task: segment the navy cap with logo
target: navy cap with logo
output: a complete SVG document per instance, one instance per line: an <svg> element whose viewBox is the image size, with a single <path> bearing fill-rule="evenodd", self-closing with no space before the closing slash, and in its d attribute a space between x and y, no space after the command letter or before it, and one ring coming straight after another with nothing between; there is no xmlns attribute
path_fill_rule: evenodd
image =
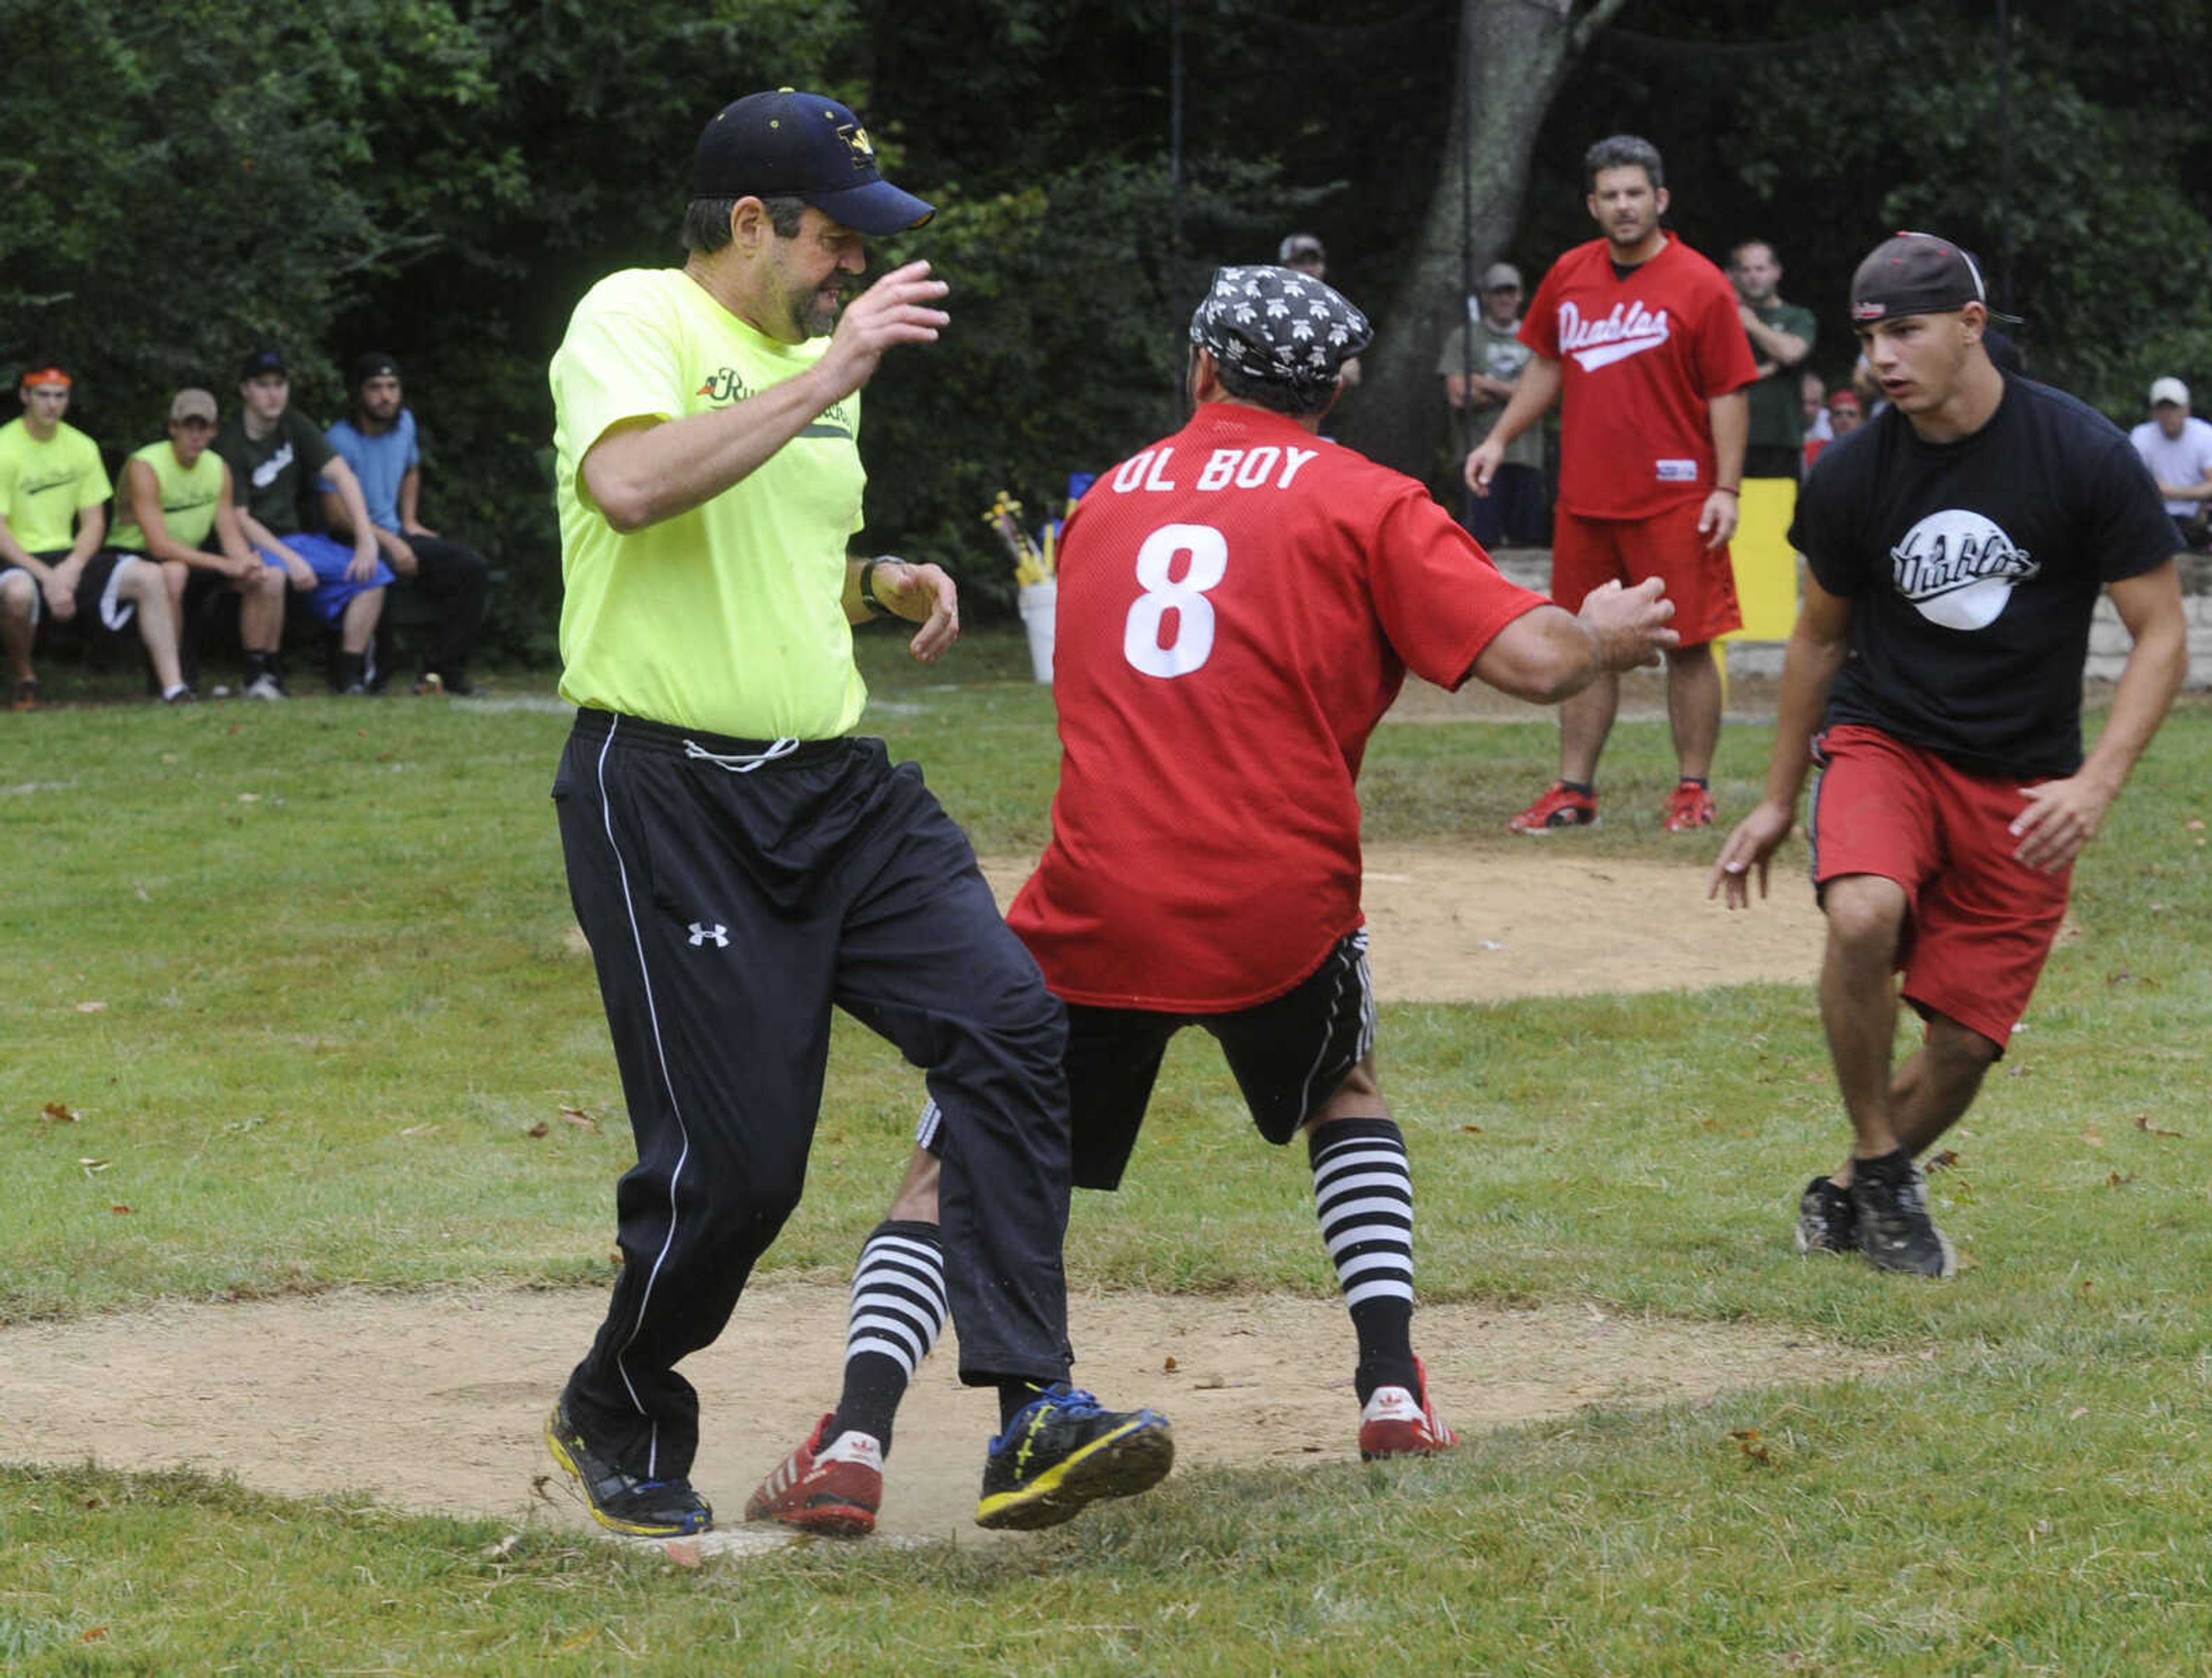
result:
<svg viewBox="0 0 2212 1678"><path fill-rule="evenodd" d="M241 382L250 380L258 376L273 374L289 376L289 368L282 353L272 348L264 348L250 353L241 363L239 376Z"/></svg>
<svg viewBox="0 0 2212 1678"><path fill-rule="evenodd" d="M1914 232L1901 232L1877 246L1855 271L1850 290L1850 315L1854 323L1869 323L1908 316L1954 313L1971 302L1981 303L1993 319L2018 323L2018 318L1991 308L1979 265L1969 252L1940 236Z"/></svg>
<svg viewBox="0 0 2212 1678"><path fill-rule="evenodd" d="M883 179L866 130L848 107L825 96L787 88L747 95L728 105L705 125L695 152L692 183L693 199L797 197L845 226L871 236L888 235L920 227L934 216L934 207Z"/></svg>

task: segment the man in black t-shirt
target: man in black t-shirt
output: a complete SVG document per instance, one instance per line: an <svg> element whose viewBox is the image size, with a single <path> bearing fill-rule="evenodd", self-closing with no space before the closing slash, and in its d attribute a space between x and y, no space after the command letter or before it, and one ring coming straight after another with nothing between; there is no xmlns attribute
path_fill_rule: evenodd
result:
<svg viewBox="0 0 2212 1678"><path fill-rule="evenodd" d="M1770 857L1790 830L1807 769L1821 765L1811 824L1814 881L1829 927L1820 1004L1855 1144L1843 1169L1810 1183L1800 1200L1800 1250L1861 1250L1877 1268L1949 1276L1956 1260L1929 1216L1917 1157L1963 1115L2023 1012L2064 913L2071 869L2162 720L2189 663L2171 524L2124 434L2070 396L1997 370L1983 342L1990 312L1973 259L1946 240L1905 233L1876 247L1854 274L1851 319L1890 405L1870 423L1824 449L1804 487L1790 537L1810 568L1784 669L1777 735L1764 800L1728 839L1709 892L1744 907L1753 870L1765 895ZM2101 588L2134 639L2102 735L2084 758L2080 690L2092 615ZM1901 971L1903 996L1926 1021L1923 1047L1899 1069L1890 1066Z"/></svg>
<svg viewBox="0 0 2212 1678"><path fill-rule="evenodd" d="M329 673L332 692L361 695L370 692L368 654L392 573L378 555L356 477L316 425L289 406L289 369L280 352L265 349L247 356L240 371L240 410L219 429L213 445L230 470L240 524L266 566L283 568L325 623L336 629L340 645ZM347 513L353 539L350 546L302 528L303 497L319 474L331 483ZM249 697L286 697L276 648L246 648Z"/></svg>

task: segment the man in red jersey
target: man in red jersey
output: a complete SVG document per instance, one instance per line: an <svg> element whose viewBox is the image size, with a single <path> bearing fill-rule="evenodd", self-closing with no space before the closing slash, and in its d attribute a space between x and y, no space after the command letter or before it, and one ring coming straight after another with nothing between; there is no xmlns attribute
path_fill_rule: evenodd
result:
<svg viewBox="0 0 2212 1678"><path fill-rule="evenodd" d="M1101 477L1068 519L1060 559L1054 692L1063 756L1049 846L1007 917L1066 1006L1074 1183L1107 1190L1119 1184L1170 1037L1194 1024L1217 1038L1261 1136L1278 1146L1305 1134L1319 1219L1356 1331L1363 1456L1423 1456L1452 1444L1411 1347L1413 1194L1405 1144L1379 1093L1361 902L1358 772L1368 738L1411 669L1448 688L1474 677L1518 696L1552 702L1674 643L1659 583L1594 589L1577 617L1509 582L1421 484L1316 435L1349 359L1370 341L1365 317L1326 284L1279 266L1223 268L1191 324L1190 423ZM933 1112L927 1110L908 1180L857 1267L841 1405L756 1493L747 1516L818 1531L867 1531L880 1499L882 1454L899 1396L944 1322Z"/></svg>
<svg viewBox="0 0 2212 1678"><path fill-rule="evenodd" d="M1721 720L1723 688L1710 642L1741 624L1728 545L1735 528L1748 418L1747 387L1757 380L1732 287L1717 266L1660 228L1669 201L1658 150L1636 136L1615 136L1595 143L1585 155L1586 205L1605 235L1565 253L1547 275L1526 314L1521 337L1535 352L1504 411L1465 463L1465 478L1475 495L1486 495L1508 444L1561 398L1561 472L1554 533L1553 599L1571 610L1598 584L1660 577L1677 606L1680 646L1668 655L1668 708L1680 779L1663 812L1670 833L1710 827L1715 811L1707 782ZM1530 835L1596 824L1595 769L1618 706L1618 684L1609 672L1561 708L1561 778L1508 826Z"/></svg>

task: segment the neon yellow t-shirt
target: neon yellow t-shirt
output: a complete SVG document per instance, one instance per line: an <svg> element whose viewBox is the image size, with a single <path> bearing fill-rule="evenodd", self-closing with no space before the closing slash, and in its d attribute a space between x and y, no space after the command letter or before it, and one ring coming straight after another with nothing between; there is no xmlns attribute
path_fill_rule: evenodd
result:
<svg viewBox="0 0 2212 1678"><path fill-rule="evenodd" d="M598 283L579 304L550 370L556 419L556 502L562 542L562 695L574 703L746 739L835 739L856 723L866 701L842 606L848 537L860 526L865 476L856 447L858 394L835 404L750 476L701 507L628 536L615 532L590 499L578 471L585 453L617 422L640 417L675 419L724 408L811 368L828 347L826 337L792 346L767 337L732 314L680 269L623 271Z"/></svg>
<svg viewBox="0 0 2212 1678"><path fill-rule="evenodd" d="M190 469L179 464L173 444L166 439L136 450L130 459L148 464L156 477L160 510L169 537L187 548L204 548L214 526L224 479L222 458L211 447L204 448ZM117 524L108 541L112 547L137 552L147 551L147 540L133 511L127 491L118 497Z"/></svg>
<svg viewBox="0 0 2212 1678"><path fill-rule="evenodd" d="M58 425L54 436L42 442L34 438L21 417L0 428L0 512L20 545L33 555L70 549L75 541L76 515L81 509L101 505L112 491L97 447L86 435L64 422Z"/></svg>

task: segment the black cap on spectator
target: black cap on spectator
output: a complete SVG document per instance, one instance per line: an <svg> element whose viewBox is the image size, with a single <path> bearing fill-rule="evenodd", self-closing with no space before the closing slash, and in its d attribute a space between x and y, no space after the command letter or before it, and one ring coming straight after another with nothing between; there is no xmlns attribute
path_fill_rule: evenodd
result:
<svg viewBox="0 0 2212 1678"><path fill-rule="evenodd" d="M350 392L358 392L370 379L387 375L396 378L400 377L400 368L395 359L388 354L381 351L370 351L357 358L350 371L348 387Z"/></svg>
<svg viewBox="0 0 2212 1678"><path fill-rule="evenodd" d="M289 368L282 352L273 348L264 348L252 352L242 362L238 377L241 383L268 374L289 375Z"/></svg>
<svg viewBox="0 0 2212 1678"><path fill-rule="evenodd" d="M822 95L784 88L747 95L726 106L705 125L694 155L692 194L694 200L796 196L846 226L868 236L884 236L920 227L934 216L934 207L883 179L868 134L848 107Z"/></svg>

